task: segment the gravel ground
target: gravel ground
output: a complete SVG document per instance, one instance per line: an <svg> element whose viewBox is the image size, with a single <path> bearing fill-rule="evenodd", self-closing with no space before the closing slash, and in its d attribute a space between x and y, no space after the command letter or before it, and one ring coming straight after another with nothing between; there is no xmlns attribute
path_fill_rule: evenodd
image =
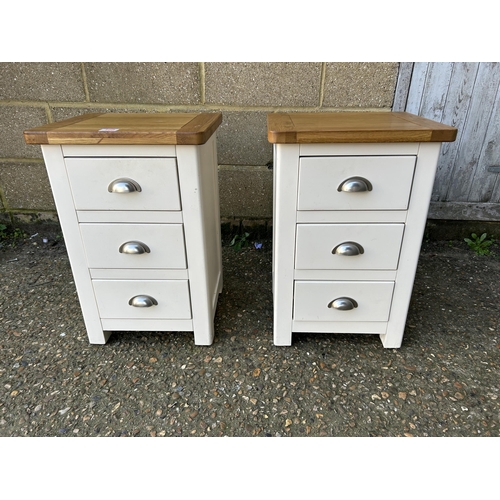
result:
<svg viewBox="0 0 500 500"><path fill-rule="evenodd" d="M271 242L265 239L260 250L250 247L238 252L223 246L224 285L216 316L216 336L213 346L194 346L192 333L115 332L105 346L89 345L63 240L44 242L36 235L11 248L5 244L0 251L0 436L231 436L235 437L316 436L500 436L500 398L498 372L500 360L500 257L475 255L464 242L425 242L422 250L402 348L385 350L377 336L326 334L294 334L292 347L277 347L272 344Z"/></svg>

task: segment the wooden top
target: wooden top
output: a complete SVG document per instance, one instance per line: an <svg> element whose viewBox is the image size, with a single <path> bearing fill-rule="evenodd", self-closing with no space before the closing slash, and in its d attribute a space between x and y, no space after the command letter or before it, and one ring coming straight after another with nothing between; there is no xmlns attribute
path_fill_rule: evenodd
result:
<svg viewBox="0 0 500 500"><path fill-rule="evenodd" d="M400 142L454 142L458 129L405 112L353 112L319 113L277 113L268 115L268 140L272 143L292 144L305 143L377 143Z"/></svg>
<svg viewBox="0 0 500 500"><path fill-rule="evenodd" d="M166 145L197 145L204 144L215 131L222 121L222 113L95 113L87 114L24 131L24 137L27 144L70 144L93 145L97 144Z"/></svg>

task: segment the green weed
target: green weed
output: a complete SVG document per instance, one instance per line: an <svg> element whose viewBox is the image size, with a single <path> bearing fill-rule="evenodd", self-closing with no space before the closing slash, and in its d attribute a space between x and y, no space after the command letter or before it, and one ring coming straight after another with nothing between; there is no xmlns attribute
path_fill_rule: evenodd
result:
<svg viewBox="0 0 500 500"><path fill-rule="evenodd" d="M473 251L478 255L491 255L492 253L489 247L495 242L494 238L490 236L489 240L487 233L484 233L480 236L472 232L471 238L464 238L464 240Z"/></svg>
<svg viewBox="0 0 500 500"><path fill-rule="evenodd" d="M249 245L249 243L250 243L248 239L250 235L250 233L246 232L241 235L235 235L230 243L230 246L233 246L234 250L238 251L242 248Z"/></svg>

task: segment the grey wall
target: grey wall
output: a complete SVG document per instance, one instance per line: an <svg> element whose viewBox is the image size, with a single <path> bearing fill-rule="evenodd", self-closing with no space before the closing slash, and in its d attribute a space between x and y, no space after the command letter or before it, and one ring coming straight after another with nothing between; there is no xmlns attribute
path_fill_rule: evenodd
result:
<svg viewBox="0 0 500 500"><path fill-rule="evenodd" d="M272 159L272 146L267 142L266 114L278 111L391 111L400 63L335 63L331 62L303 63L31 63L0 63L0 220L16 225L29 222L58 221L39 145L30 147L24 143L23 130L88 112L167 112L222 111L223 122L217 133L221 208L221 216L226 226L269 225L272 219L272 171L266 166Z"/></svg>

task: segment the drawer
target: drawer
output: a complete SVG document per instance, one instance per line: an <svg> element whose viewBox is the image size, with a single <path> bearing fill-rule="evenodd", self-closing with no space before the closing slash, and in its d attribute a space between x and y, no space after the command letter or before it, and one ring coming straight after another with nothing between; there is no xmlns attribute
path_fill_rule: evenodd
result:
<svg viewBox="0 0 500 500"><path fill-rule="evenodd" d="M101 268L124 269L141 268L146 269L183 269L187 268L183 228L183 224L79 224L89 267L97 269Z"/></svg>
<svg viewBox="0 0 500 500"><path fill-rule="evenodd" d="M415 156L340 156L336 157L301 157L299 167L298 210L406 210L408 206L416 158Z"/></svg>
<svg viewBox="0 0 500 500"><path fill-rule="evenodd" d="M129 211L144 210L181 210L181 206L176 162L176 158L66 158L65 162L76 210L125 210Z"/></svg>
<svg viewBox="0 0 500 500"><path fill-rule="evenodd" d="M404 228L404 224L298 224L297 228L295 269L343 269L347 270L364 269L393 270L397 269Z"/></svg>
<svg viewBox="0 0 500 500"><path fill-rule="evenodd" d="M148 281L120 280L93 280L93 285L99 311L101 318L112 319L124 318L131 319L191 319L191 312L189 286L187 280L152 280ZM150 298L150 305L144 300L136 299L136 303L147 303L142 307L131 305L130 301L137 296L141 297L146 296Z"/></svg>
<svg viewBox="0 0 500 500"><path fill-rule="evenodd" d="M394 282L363 282L341 281L296 281L295 286L293 319L299 321L336 321L340 322L353 321L388 321L394 286ZM337 301L335 305L341 306L340 298L349 298L353 305L351 309L334 308L332 302ZM343 307L351 307L345 300Z"/></svg>

